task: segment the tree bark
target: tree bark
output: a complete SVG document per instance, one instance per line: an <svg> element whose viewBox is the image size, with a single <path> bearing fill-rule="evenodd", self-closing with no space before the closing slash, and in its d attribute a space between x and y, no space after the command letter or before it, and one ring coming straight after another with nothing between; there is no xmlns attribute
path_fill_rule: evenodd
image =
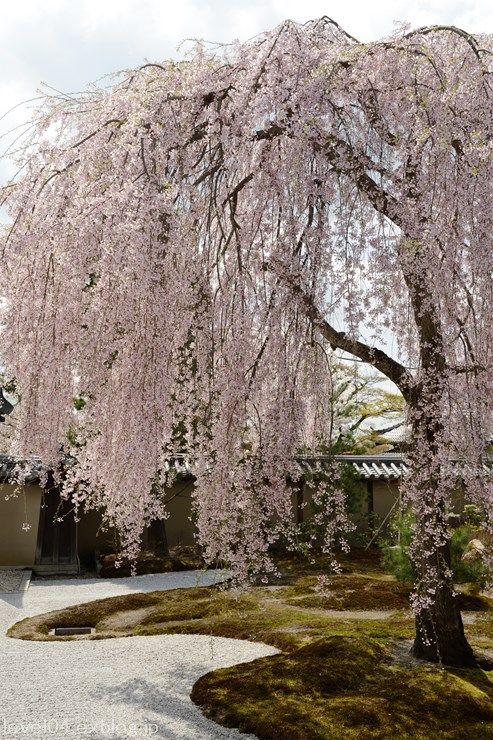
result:
<svg viewBox="0 0 493 740"><path fill-rule="evenodd" d="M420 583L426 583L426 575L433 569L437 574L437 585L433 600L428 607L418 612L415 619L416 627L416 633L412 649L412 653L414 657L424 660L457 667L475 666L476 662L472 649L466 638L457 596L449 573L450 557L450 548L448 542L433 555L423 556L419 564L415 567L417 578L417 591L419 596Z"/></svg>
<svg viewBox="0 0 493 740"><path fill-rule="evenodd" d="M420 659L456 667L472 667L477 665L473 652L465 636L461 615L453 589L443 584L437 593L435 601L430 608L416 616L416 633L412 649L413 656Z"/></svg>
<svg viewBox="0 0 493 740"><path fill-rule="evenodd" d="M420 489L420 496L412 501L415 523L414 540L411 557L415 576L415 594L416 634L412 650L413 657L452 666L464 667L477 665L473 652L466 638L457 596L452 579L450 541L447 505L450 499L448 487L451 483L444 480L443 464L447 451L444 447L444 412L445 400L442 383L432 372L424 374L426 379L420 386L420 393L410 411L413 431L413 450L411 454L411 473L414 485Z"/></svg>

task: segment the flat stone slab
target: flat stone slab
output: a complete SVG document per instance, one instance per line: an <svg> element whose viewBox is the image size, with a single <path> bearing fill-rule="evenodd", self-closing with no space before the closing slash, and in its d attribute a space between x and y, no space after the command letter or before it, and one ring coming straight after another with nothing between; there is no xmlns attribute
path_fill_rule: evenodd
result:
<svg viewBox="0 0 493 740"><path fill-rule="evenodd" d="M27 569L19 569L4 567L0 567L0 594L13 593L21 593L26 591L29 587L33 570Z"/></svg>
<svg viewBox="0 0 493 740"><path fill-rule="evenodd" d="M49 635L54 636L74 636L79 635L94 634L96 631L94 627L56 627L49 631Z"/></svg>

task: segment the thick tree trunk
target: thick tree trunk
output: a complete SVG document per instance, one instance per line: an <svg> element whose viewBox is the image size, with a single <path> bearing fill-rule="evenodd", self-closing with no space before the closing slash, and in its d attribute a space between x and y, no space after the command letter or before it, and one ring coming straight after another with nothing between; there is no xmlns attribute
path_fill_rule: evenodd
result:
<svg viewBox="0 0 493 740"><path fill-rule="evenodd" d="M444 478L444 467L447 463L448 450L443 441L444 423L442 417L444 403L438 383L427 387L417 406L411 409L414 443L411 455L414 495L411 501L415 518L414 541L411 546L411 555L415 576L415 591L416 635L412 651L413 655L418 658L451 666L472 666L476 664L472 649L466 639L459 605L452 578L448 515L451 481Z"/></svg>
<svg viewBox="0 0 493 740"><path fill-rule="evenodd" d="M471 666L476 664L472 650L465 636L462 619L452 580L447 509L450 505L450 488L454 482L444 479L444 467L448 466L450 451L446 435L447 424L448 370L446 362L445 342L437 304L426 270L426 261L421 258L426 254L432 259L435 246L417 238L415 250L403 255L403 273L408 288L419 338L420 360L420 372L412 391L407 399L413 439L411 456L412 468L411 504L415 517L414 542L411 547L416 587L415 591L416 635L412 651L415 657L454 666Z"/></svg>
<svg viewBox="0 0 493 740"><path fill-rule="evenodd" d="M437 576L437 584L433 602L416 615L416 634L412 650L414 657L425 660L458 667L474 666L476 663L473 652L465 636L462 619L457 597L448 571L449 559L449 549L448 544L433 558L434 562L427 562L427 557L421 560L420 569L426 568L435 571ZM418 574L418 593L421 580Z"/></svg>

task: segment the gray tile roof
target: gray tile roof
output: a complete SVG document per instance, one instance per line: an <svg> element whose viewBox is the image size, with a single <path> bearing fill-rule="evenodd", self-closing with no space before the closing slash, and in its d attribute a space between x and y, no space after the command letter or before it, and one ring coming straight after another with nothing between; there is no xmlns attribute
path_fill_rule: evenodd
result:
<svg viewBox="0 0 493 740"><path fill-rule="evenodd" d="M301 469L302 473L307 472L311 475L327 467L335 462L339 463L351 464L359 479L374 480L382 479L387 480L398 480L409 473L409 466L399 453L375 456L369 455L352 455L348 454L332 456L298 456L296 459Z"/></svg>
<svg viewBox="0 0 493 740"><path fill-rule="evenodd" d="M409 474L410 466L405 456L400 453L386 453L379 455L355 455L347 454L332 456L297 456L296 459L301 477L307 474L312 476L336 463L351 464L355 472L361 480L382 480L397 481ZM188 460L181 456L177 455L174 460L165 463L166 472L171 471L173 467L175 472L185 477L193 478L193 470ZM12 457L0 453L0 481L7 481L15 468L16 462ZM31 483L39 482L41 467L40 463L35 463L25 478L26 482ZM484 473L490 474L493 466L493 459L486 459L483 464ZM451 460L452 465L459 471L461 466L461 460Z"/></svg>
<svg viewBox="0 0 493 740"><path fill-rule="evenodd" d="M358 477L363 480L398 480L408 475L410 471L410 465L406 456L401 453L387 453L379 455L355 455L347 454L332 456L300 456L296 458L302 472L313 474L334 462L351 464ZM485 474L491 474L493 466L493 459L487 458L483 461L482 467ZM450 464L459 473L465 462L458 459L451 459Z"/></svg>
<svg viewBox="0 0 493 740"><path fill-rule="evenodd" d="M11 456L0 453L0 482L8 482L12 475L18 463ZM39 482L39 477L41 470L40 463L35 463L24 475L25 482L30 483L35 483Z"/></svg>

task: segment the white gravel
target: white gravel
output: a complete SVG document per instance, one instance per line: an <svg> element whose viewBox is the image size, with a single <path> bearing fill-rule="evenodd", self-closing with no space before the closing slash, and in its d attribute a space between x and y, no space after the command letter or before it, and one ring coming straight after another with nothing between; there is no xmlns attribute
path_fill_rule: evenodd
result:
<svg viewBox="0 0 493 740"><path fill-rule="evenodd" d="M186 740L245 739L254 737L221 727L207 720L189 698L190 691L198 677L212 670L276 653L276 649L264 644L216 637L179 635L121 638L95 641L37 642L15 640L5 636L5 630L21 618L100 598L134 592L144 592L209 584L217 576L212 572L184 572L115 579L69 579L32 582L25 593L0 593L0 738L38 740L91 740L139 738L165 738L169 740Z"/></svg>

